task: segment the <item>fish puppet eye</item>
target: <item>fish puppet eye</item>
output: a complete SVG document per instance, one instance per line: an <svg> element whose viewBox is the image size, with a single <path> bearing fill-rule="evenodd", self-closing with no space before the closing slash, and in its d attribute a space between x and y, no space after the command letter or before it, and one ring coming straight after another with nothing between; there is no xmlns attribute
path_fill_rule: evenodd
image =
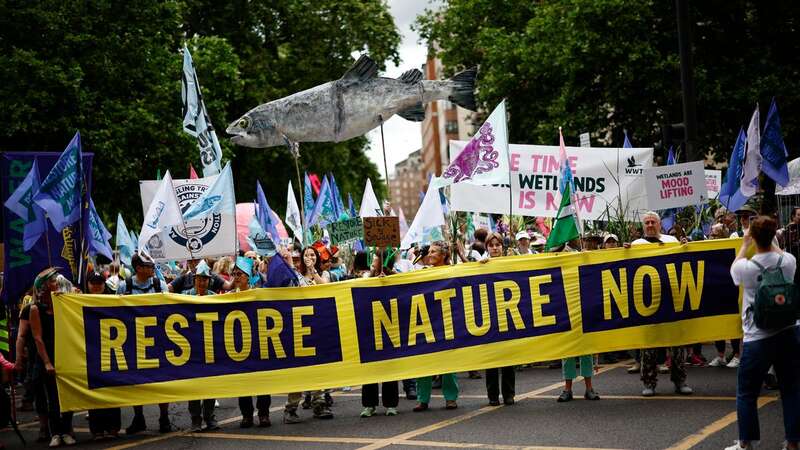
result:
<svg viewBox="0 0 800 450"><path fill-rule="evenodd" d="M248 117L244 117L237 122L237 127L246 130L248 129L250 125L250 121Z"/></svg>

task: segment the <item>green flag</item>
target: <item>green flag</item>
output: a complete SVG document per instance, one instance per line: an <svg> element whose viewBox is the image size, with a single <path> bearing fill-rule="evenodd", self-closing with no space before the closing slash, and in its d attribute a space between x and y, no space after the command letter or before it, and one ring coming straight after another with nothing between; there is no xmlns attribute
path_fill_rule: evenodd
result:
<svg viewBox="0 0 800 450"><path fill-rule="evenodd" d="M547 240L546 245L546 250L559 246L572 240L580 236L578 231L576 214L574 206L572 202L571 193L571 187L568 182L565 187L555 224Z"/></svg>

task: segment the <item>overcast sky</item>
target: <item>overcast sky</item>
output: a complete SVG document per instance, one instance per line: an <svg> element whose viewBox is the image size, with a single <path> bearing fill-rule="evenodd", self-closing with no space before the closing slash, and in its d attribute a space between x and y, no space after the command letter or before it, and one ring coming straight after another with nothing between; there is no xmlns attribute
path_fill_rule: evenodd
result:
<svg viewBox="0 0 800 450"><path fill-rule="evenodd" d="M437 0L388 0L389 6L402 39L399 49L401 61L399 66L388 65L386 72L382 75L388 77L397 77L403 72L415 68L420 69L425 62L427 50L424 44L418 43L419 35L411 29L411 25L419 14L427 8L433 8L441 3ZM390 175L394 170L394 165L407 157L409 153L421 148L421 122L410 122L398 116L392 116L384 125L384 135L388 168ZM382 176L384 168L381 143L380 128L376 128L367 134L370 141L370 147L367 153L369 157L378 167Z"/></svg>

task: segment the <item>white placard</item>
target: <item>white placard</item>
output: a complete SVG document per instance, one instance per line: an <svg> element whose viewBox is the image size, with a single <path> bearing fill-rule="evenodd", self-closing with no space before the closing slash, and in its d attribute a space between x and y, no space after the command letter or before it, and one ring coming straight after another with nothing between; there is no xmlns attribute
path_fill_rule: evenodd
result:
<svg viewBox="0 0 800 450"><path fill-rule="evenodd" d="M708 198L705 175L704 165L702 161L691 162L650 168L645 170L645 182L650 210L659 210L696 205L707 202Z"/></svg>
<svg viewBox="0 0 800 450"><path fill-rule="evenodd" d="M722 174L721 170L708 170L708 169L704 171L705 173L705 178L707 191L709 199L714 199L718 198L721 188L722 178Z"/></svg>
<svg viewBox="0 0 800 450"><path fill-rule="evenodd" d="M580 146L583 147L591 147L590 140L590 135L589 131L584 133L580 134Z"/></svg>
<svg viewBox="0 0 800 450"><path fill-rule="evenodd" d="M567 147L566 151L575 178L578 209L582 219L607 220L609 215L616 217L621 205L626 218L635 219L639 213L647 210L647 198L644 183L643 170L652 166L653 148L595 148ZM462 182L450 185L450 201L452 210L500 214L508 214L510 207L514 215L542 217L555 217L561 200L558 184L560 166L558 146L545 146L510 144L511 188L510 195L508 186L477 186ZM450 141L451 161L467 144L462 141Z"/></svg>
<svg viewBox="0 0 800 450"><path fill-rule="evenodd" d="M181 226L172 229L155 235L148 243L150 254L156 261L181 260L230 255L236 254L237 248L235 215L229 214L215 214L203 219L186 222L186 230ZM190 204L212 185L218 175L196 179L174 179L173 184L182 211L186 211ZM147 209L161 181L155 180L140 180L140 189L143 211Z"/></svg>

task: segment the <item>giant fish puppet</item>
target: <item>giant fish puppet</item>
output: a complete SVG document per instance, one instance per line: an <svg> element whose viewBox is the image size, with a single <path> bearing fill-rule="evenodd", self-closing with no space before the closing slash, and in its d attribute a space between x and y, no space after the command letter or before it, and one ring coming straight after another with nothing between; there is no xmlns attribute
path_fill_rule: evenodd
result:
<svg viewBox="0 0 800 450"><path fill-rule="evenodd" d="M395 114L412 121L422 121L425 115L424 104L435 100L446 99L469 110L476 110L474 94L477 70L473 68L459 73L448 80L439 81L423 80L423 73L416 69L405 72L397 79L378 77L378 65L364 54L341 78L256 107L228 126L227 131L233 143L243 146L261 148L284 145L287 140L295 142L339 142L363 135Z"/></svg>

